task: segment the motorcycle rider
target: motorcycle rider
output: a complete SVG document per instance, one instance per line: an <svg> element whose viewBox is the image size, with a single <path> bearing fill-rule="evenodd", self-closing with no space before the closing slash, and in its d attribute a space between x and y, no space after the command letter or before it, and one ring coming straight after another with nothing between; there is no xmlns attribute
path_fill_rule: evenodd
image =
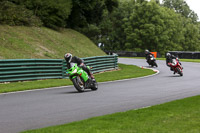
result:
<svg viewBox="0 0 200 133"><path fill-rule="evenodd" d="M146 58L148 64L150 64L150 55L155 56L150 52L148 51L150 50L145 50L145 54Z"/></svg>
<svg viewBox="0 0 200 133"><path fill-rule="evenodd" d="M178 58L178 57L175 56L169 53L166 53L166 64L169 68L170 66L170 70L173 71L173 68L167 63L172 63L173 58L174 59L177 59L180 65L181 65L181 63ZM182 68L183 70L183 67ZM174 73L175 73L175 72L174 71Z"/></svg>
<svg viewBox="0 0 200 133"><path fill-rule="evenodd" d="M64 56L65 59L67 63L67 67L68 69L71 68L71 63L77 63L78 66L88 73L89 76L93 79L94 79L93 73L90 71L84 63L84 61L76 56L72 56L72 54L70 53L66 53Z"/></svg>

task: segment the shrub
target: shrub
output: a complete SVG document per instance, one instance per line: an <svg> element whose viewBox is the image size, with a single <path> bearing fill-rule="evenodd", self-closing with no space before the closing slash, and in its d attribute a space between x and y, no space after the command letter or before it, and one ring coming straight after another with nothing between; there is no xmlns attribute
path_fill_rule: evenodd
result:
<svg viewBox="0 0 200 133"><path fill-rule="evenodd" d="M0 4L0 24L5 24L13 26L17 26L21 25L28 26L41 26L42 24L41 20L37 17L34 15L32 11L27 9L23 6L21 5L17 5L11 2L7 1L1 1Z"/></svg>

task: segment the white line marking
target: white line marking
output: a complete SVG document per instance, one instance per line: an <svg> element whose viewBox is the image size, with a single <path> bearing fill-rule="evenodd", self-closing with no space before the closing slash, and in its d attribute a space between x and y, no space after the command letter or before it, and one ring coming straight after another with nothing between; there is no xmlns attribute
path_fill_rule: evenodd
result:
<svg viewBox="0 0 200 133"><path fill-rule="evenodd" d="M65 87L69 88L70 87L74 87L71 85L67 86L62 86L56 87L46 88L36 89L30 90L18 91L14 92L2 93L0 95L3 95L14 94L18 93L31 92L44 90L50 90L57 89Z"/></svg>
<svg viewBox="0 0 200 133"><path fill-rule="evenodd" d="M151 77L156 75L159 74L159 70L158 70L151 68L147 68L142 66L141 68L146 69L150 69L154 71L155 72L157 73L150 75L142 77L133 78L127 79L117 80L113 81L99 82L99 84L103 84L110 83L119 82L131 80L141 79ZM30 92L39 91L43 90L41 91L46 90L50 90L57 89L65 87L70 88L68 87L73 87L73 85L68 85L70 86L64 86L54 87L48 88L36 89L30 90L18 91L14 92L2 93L0 95L2 95L15 94L19 93Z"/></svg>
<svg viewBox="0 0 200 133"><path fill-rule="evenodd" d="M127 79L118 80L112 81L102 82L98 82L101 84L109 83L113 82L111 83L116 82L118 82L132 80L141 79L151 77L156 75L159 74L159 70L154 69L150 68L142 67L145 69L150 69L154 71L155 72L157 73L151 75L140 77Z"/></svg>

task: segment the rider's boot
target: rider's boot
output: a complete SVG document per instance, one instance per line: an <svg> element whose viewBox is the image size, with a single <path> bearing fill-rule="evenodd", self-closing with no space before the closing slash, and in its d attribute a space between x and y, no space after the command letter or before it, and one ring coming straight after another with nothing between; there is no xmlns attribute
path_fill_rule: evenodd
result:
<svg viewBox="0 0 200 133"><path fill-rule="evenodd" d="M93 80L94 78L93 73L90 73L90 76Z"/></svg>
<svg viewBox="0 0 200 133"><path fill-rule="evenodd" d="M95 79L93 73L90 73L90 76L93 82Z"/></svg>

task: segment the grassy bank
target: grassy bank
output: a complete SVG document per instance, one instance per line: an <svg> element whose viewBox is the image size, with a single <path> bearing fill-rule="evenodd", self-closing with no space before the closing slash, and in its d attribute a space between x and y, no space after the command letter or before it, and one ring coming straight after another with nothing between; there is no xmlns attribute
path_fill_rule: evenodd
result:
<svg viewBox="0 0 200 133"><path fill-rule="evenodd" d="M85 57L96 56L105 55L105 53L101 50L90 40L85 36L82 34L71 29L62 29L59 31L52 30L44 27L32 27L16 26L12 26L0 25L0 59L15 59L34 58L57 59L62 59L64 55L66 52L70 52L74 55L81 57Z"/></svg>
<svg viewBox="0 0 200 133"><path fill-rule="evenodd" d="M200 96L195 96L197 97L193 97L175 101L163 104L137 110L133 110L125 112L117 113L109 115L102 116L81 121L67 124L63 125L49 127L37 130L27 131L23 133L27 133L66 133L200 133L200 119L199 115L200 111Z"/></svg>
<svg viewBox="0 0 200 133"><path fill-rule="evenodd" d="M68 79L50 79L46 80L31 81L21 82L16 82L5 84L0 84L0 93L12 92L16 91L20 91L36 89L54 87L61 86L72 85L72 82ZM98 83L99 82L110 81L124 79L140 77L153 74L156 73L151 70L147 69L142 69L136 66L131 65L127 65L119 64L119 66L120 70L116 71L111 71L103 73L95 74L95 77Z"/></svg>

